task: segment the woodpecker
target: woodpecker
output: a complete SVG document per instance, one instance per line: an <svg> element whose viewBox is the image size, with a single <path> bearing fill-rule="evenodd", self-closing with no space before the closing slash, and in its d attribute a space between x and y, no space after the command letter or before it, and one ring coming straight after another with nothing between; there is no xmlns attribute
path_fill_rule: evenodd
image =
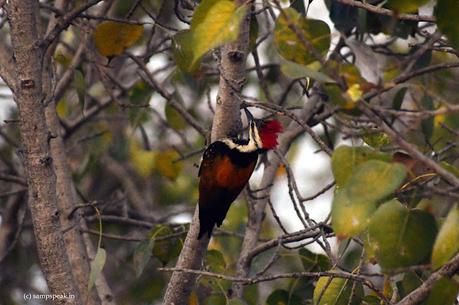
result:
<svg viewBox="0 0 459 305"><path fill-rule="evenodd" d="M266 121L254 119L252 115L248 110L244 108L248 120L249 128L249 139L241 139L227 138L215 141L207 147L204 153L199 170L199 216L200 228L198 240L207 233L209 239L215 225L220 226L224 219L231 204L237 197L247 183L256 165L259 155L277 146L277 134L282 131L282 126L278 120L270 120Z"/></svg>

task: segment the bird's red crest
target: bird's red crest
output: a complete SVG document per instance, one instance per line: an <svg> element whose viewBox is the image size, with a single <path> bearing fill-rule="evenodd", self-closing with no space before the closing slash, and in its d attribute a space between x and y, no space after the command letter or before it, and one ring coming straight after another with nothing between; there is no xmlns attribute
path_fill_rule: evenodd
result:
<svg viewBox="0 0 459 305"><path fill-rule="evenodd" d="M264 149L271 149L275 148L278 144L277 139L277 134L281 132L282 132L283 128L280 122L276 120L263 121L259 129L259 133L263 146Z"/></svg>

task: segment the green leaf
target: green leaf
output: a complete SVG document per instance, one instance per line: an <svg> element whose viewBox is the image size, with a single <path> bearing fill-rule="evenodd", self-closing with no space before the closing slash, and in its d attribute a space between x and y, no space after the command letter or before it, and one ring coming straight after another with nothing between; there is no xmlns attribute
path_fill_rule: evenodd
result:
<svg viewBox="0 0 459 305"><path fill-rule="evenodd" d="M325 74L321 72L315 67L314 68L315 62L307 66L298 64L290 61L284 61L281 66L281 70L283 74L293 79L310 78L324 83L328 83L335 82L330 77Z"/></svg>
<svg viewBox="0 0 459 305"><path fill-rule="evenodd" d="M233 298L226 304L229 305L246 305L242 300L234 298Z"/></svg>
<svg viewBox="0 0 459 305"><path fill-rule="evenodd" d="M327 24L321 20L307 19L292 8L289 8L284 10L287 19L282 13L276 21L274 37L274 43L280 55L286 59L297 63L306 65L319 59L312 55L311 50L304 44L293 30L289 26L289 24L294 25L299 33L305 40L310 42L312 46L317 52L323 56L327 53L330 45L330 30Z"/></svg>
<svg viewBox="0 0 459 305"><path fill-rule="evenodd" d="M91 261L90 267L90 271L87 289L90 292L98 277L102 271L106 261L106 251L102 248L98 248L96 254L95 258Z"/></svg>
<svg viewBox="0 0 459 305"><path fill-rule="evenodd" d="M429 0L388 0L386 4L388 8L393 10L397 12L398 13L415 13L422 5L426 4Z"/></svg>
<svg viewBox="0 0 459 305"><path fill-rule="evenodd" d="M377 263L377 259L376 255L378 248L377 249L377 244L373 243L370 243L370 239L369 237L368 230L367 230L363 232L364 244L365 253L369 262L373 263L371 264L375 264Z"/></svg>
<svg viewBox="0 0 459 305"><path fill-rule="evenodd" d="M195 69L196 65L203 55L210 50L228 42L236 40L239 34L241 22L246 15L247 10L247 6L243 5L238 8L234 2L229 0L203 0L196 9L192 19L190 31L178 33L174 38L176 59L180 67L186 71L191 71Z"/></svg>
<svg viewBox="0 0 459 305"><path fill-rule="evenodd" d="M381 305L381 300L377 297L372 295L368 295L363 298L363 302L362 305Z"/></svg>
<svg viewBox="0 0 459 305"><path fill-rule="evenodd" d="M226 269L226 263L223 255L220 251L212 249L212 250L207 251L206 258L206 265L208 265L213 272L223 273Z"/></svg>
<svg viewBox="0 0 459 305"><path fill-rule="evenodd" d="M153 93L153 89L147 83L143 81L138 81L132 88L129 92L129 98L130 102L134 105L143 105L148 104L150 100Z"/></svg>
<svg viewBox="0 0 459 305"><path fill-rule="evenodd" d="M191 71L195 69L197 65L193 66L193 35L190 30L184 30L176 33L173 37L173 53L175 61L178 67L183 71Z"/></svg>
<svg viewBox="0 0 459 305"><path fill-rule="evenodd" d="M259 27L257 19L255 15L252 15L251 18L250 22L249 37L249 49L252 50L255 48L258 36L259 31Z"/></svg>
<svg viewBox="0 0 459 305"><path fill-rule="evenodd" d="M369 160L356 167L354 171L343 188L337 190L333 199L331 216L333 229L338 237L343 238L356 235L362 232L368 225L372 215L376 210L381 200L385 198L396 190L403 182L406 176L406 170L404 166L400 164L386 162L378 160Z"/></svg>
<svg viewBox="0 0 459 305"><path fill-rule="evenodd" d="M356 201L349 198L345 189L335 191L334 198L332 204L332 210L331 214L332 220L332 226L335 233L341 239L356 235L363 231L368 226L371 215L377 210L377 206L375 201L367 202L358 200Z"/></svg>
<svg viewBox="0 0 459 305"><path fill-rule="evenodd" d="M376 258L383 270L387 270L405 267L421 263L430 255L437 231L435 220L431 214L417 209L410 210L394 199L386 203L382 204L374 214L368 227L368 242L365 246Z"/></svg>
<svg viewBox="0 0 459 305"><path fill-rule="evenodd" d="M129 121L135 126L139 124L147 122L150 118L150 111L148 107L145 106L149 104L153 92L152 88L144 81L140 81L135 84L128 94L129 100L134 107L129 107L128 112ZM140 106L136 108L135 106Z"/></svg>
<svg viewBox="0 0 459 305"><path fill-rule="evenodd" d="M187 123L181 115L169 104L167 104L165 108L165 113L168 124L174 129L179 130L184 130L188 125Z"/></svg>
<svg viewBox="0 0 459 305"><path fill-rule="evenodd" d="M136 273L136 276L139 278L149 261L152 255L152 251L155 243L155 239L153 238L148 239L150 240L143 241L139 243L134 252L133 259L134 268Z"/></svg>
<svg viewBox="0 0 459 305"><path fill-rule="evenodd" d="M142 25L138 25L119 22L111 21L105 21L96 26L93 36L96 48L101 55L108 57L119 55L123 53L128 48L134 45L142 35L144 29Z"/></svg>
<svg viewBox="0 0 459 305"><path fill-rule="evenodd" d="M363 289L362 284L357 282L353 282L347 279L339 278L333 278L330 282L330 277L320 277L318 281L314 290L313 300L315 305L356 305L360 304L361 299L363 296ZM351 300L351 297L353 284L356 285L355 289L355 293Z"/></svg>
<svg viewBox="0 0 459 305"><path fill-rule="evenodd" d="M242 297L246 302L248 304L255 304L258 302L259 296L259 290L258 285L249 285L245 287L244 292Z"/></svg>
<svg viewBox="0 0 459 305"><path fill-rule="evenodd" d="M445 161L441 161L440 164L442 167L448 171L453 174L457 177L459 177L459 169L455 166Z"/></svg>
<svg viewBox="0 0 459 305"><path fill-rule="evenodd" d="M353 270L358 267L360 263L363 250L363 247L359 246L357 246L349 247L340 257L340 267L344 268L346 270Z"/></svg>
<svg viewBox="0 0 459 305"><path fill-rule="evenodd" d="M152 252L153 256L157 258L164 266L170 261L178 257L180 253L182 246L180 239L176 238L167 238L169 239L156 240ZM154 234L156 238L165 236L175 233L169 226L159 225L157 229L155 234Z"/></svg>
<svg viewBox="0 0 459 305"><path fill-rule="evenodd" d="M330 261L328 257L322 254L316 254L305 248L301 248L299 252L301 262L302 262L305 271L314 272L326 271L330 269L331 265Z"/></svg>
<svg viewBox="0 0 459 305"><path fill-rule="evenodd" d="M435 16L437 19L437 25L441 32L446 35L452 47L459 51L459 24L457 21L457 13L459 10L459 1L455 0L437 0L437 5L435 11Z"/></svg>
<svg viewBox="0 0 459 305"><path fill-rule="evenodd" d="M389 144L390 144L390 139L388 135L382 132L375 133L371 132L364 135L363 135L362 139L363 139L365 143L374 148L380 148Z"/></svg>
<svg viewBox="0 0 459 305"><path fill-rule="evenodd" d="M302 304L301 299L297 296L289 293L289 291L281 289L279 289L272 292L267 299L266 304L269 305L291 305Z"/></svg>
<svg viewBox="0 0 459 305"><path fill-rule="evenodd" d="M396 93L392 104L392 108L395 110L400 110L406 93L408 88L404 87L405 88L402 88Z"/></svg>
<svg viewBox="0 0 459 305"><path fill-rule="evenodd" d="M443 278L436 282L430 293L425 305L434 305L443 304L450 305L454 304L458 296L459 290L459 284L453 280L447 278Z"/></svg>
<svg viewBox="0 0 459 305"><path fill-rule="evenodd" d="M227 298L222 294L214 294L204 299L203 304L204 305L227 305ZM192 305L191 303L190 305Z"/></svg>
<svg viewBox="0 0 459 305"><path fill-rule="evenodd" d="M434 245L432 256L432 269L438 269L443 265L456 254L459 250L459 209L457 206L453 206L442 226L439 232Z"/></svg>
<svg viewBox="0 0 459 305"><path fill-rule="evenodd" d="M389 155L380 153L370 148L361 146L357 147L341 146L336 148L333 154L332 159L332 169L335 179L336 184L338 188L344 186L347 181L356 167L362 163L369 160L373 159L385 161L389 161L392 159Z"/></svg>
<svg viewBox="0 0 459 305"><path fill-rule="evenodd" d="M402 164L396 163L391 163L378 160L370 160L357 167L349 179L346 185L347 196L352 200L357 200L365 202L376 202L385 198L392 193L402 184L406 177L406 168Z"/></svg>
<svg viewBox="0 0 459 305"><path fill-rule="evenodd" d="M402 298L404 297L420 286L422 283L422 279L416 272L410 271L403 273L403 279L400 281L396 282L397 287L399 296Z"/></svg>
<svg viewBox="0 0 459 305"><path fill-rule="evenodd" d="M73 85L76 91L80 105L81 105L82 109L84 109L85 96L86 90L86 86L85 79L83 73L79 70L75 70L74 75L73 81Z"/></svg>

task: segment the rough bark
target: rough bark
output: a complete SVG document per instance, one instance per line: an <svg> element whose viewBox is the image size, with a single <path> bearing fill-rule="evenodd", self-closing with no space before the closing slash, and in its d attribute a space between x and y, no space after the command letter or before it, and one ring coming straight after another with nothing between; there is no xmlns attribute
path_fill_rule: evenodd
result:
<svg viewBox="0 0 459 305"><path fill-rule="evenodd" d="M249 34L250 14L248 14L243 21L241 25L240 36L235 42L227 44L221 47L220 74L219 88L217 100L217 104L211 135L211 142L223 138L234 135L241 129L240 108L240 102L235 95L240 92L245 81L245 68L249 45ZM182 250L176 265L177 268L194 269L200 269L202 264L209 240L205 236L200 240L196 240L199 230L198 207L196 207L193 219ZM196 278L195 274L179 272L174 272L167 287L163 303L165 305L179 305L188 304L188 298L194 286ZM242 1L238 1L240 5Z"/></svg>
<svg viewBox="0 0 459 305"><path fill-rule="evenodd" d="M52 140L46 123L44 97L42 86L42 76L43 52L38 46L39 37L37 20L39 16L39 7L37 1L29 0L11 1L6 6L8 18L11 30L11 38L14 57L16 62L15 69L16 79L14 97L19 110L21 136L23 148L23 158L28 184L29 199L28 203L32 218L38 254L42 270L47 282L51 294L66 294L74 297L56 299L54 304L82 304L79 292L74 282L69 261L65 249L65 245L59 222L59 212L57 208L56 187L56 178L52 167L53 161L50 152L49 144Z"/></svg>

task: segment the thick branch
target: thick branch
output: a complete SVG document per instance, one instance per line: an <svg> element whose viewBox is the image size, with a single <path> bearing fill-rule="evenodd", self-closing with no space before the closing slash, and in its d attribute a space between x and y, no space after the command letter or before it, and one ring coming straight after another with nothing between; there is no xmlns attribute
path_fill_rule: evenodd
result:
<svg viewBox="0 0 459 305"><path fill-rule="evenodd" d="M245 81L245 67L249 44L249 33L250 13L244 19L241 26L241 34L237 41L224 45L221 49L221 59L220 66L221 70L216 112L214 117L211 138L212 141L232 135L236 134L241 128L240 114L240 101L233 95L240 92ZM200 240L196 240L199 230L198 208L196 208L193 219L182 250L176 266L177 268L196 269L200 270L209 240L205 237ZM187 304L189 294L194 286L197 274L190 273L174 272L167 288L163 304L166 305L178 305Z"/></svg>
<svg viewBox="0 0 459 305"><path fill-rule="evenodd" d="M430 292L437 281L444 277L450 277L456 273L459 269L459 252L446 264L440 268L440 269L433 273L431 275L423 284L406 296L399 302L395 305L414 305L419 304L428 297Z"/></svg>
<svg viewBox="0 0 459 305"><path fill-rule="evenodd" d="M16 62L16 79L14 97L19 109L21 137L24 151L24 165L26 170L29 194L28 202L31 213L39 258L41 267L51 294L72 294L76 297L57 300L56 304L81 304L81 298L73 279L69 262L65 249L65 245L59 222L59 212L57 208L56 189L56 178L52 166L53 161L51 157L49 144L50 138L50 133L46 124L45 111L43 102L44 96L42 85L42 73L43 49L37 48L37 43L40 39L38 31L39 10L38 1L29 0L9 1L7 8L8 19L10 24L13 51Z"/></svg>

